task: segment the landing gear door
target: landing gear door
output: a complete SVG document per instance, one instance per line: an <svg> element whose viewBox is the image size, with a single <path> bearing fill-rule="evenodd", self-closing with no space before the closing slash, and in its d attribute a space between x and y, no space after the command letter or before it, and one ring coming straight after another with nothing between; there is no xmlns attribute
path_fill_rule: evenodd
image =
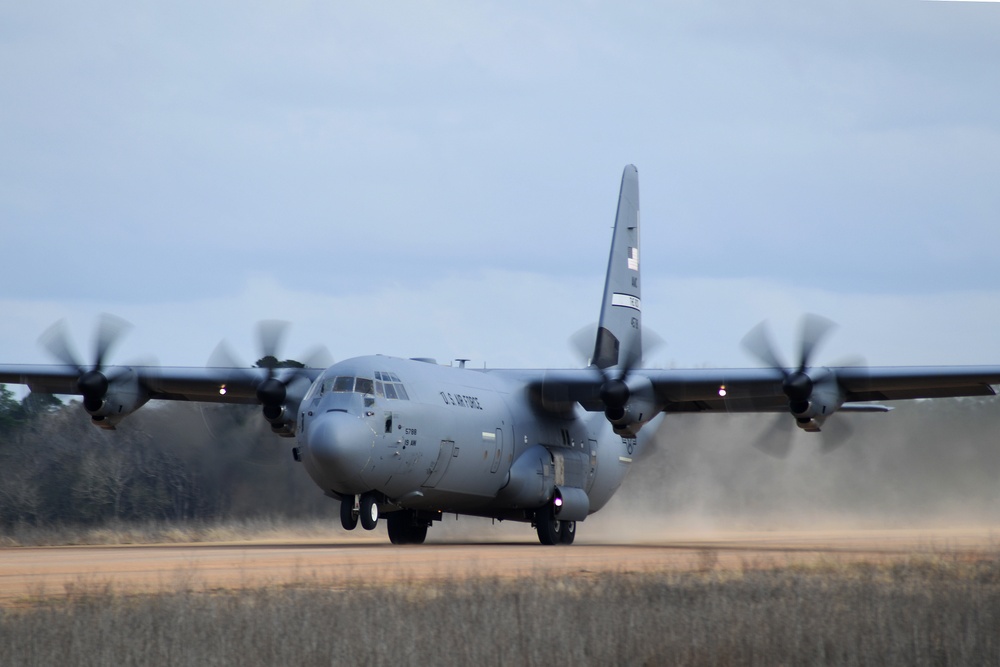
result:
<svg viewBox="0 0 1000 667"><path fill-rule="evenodd" d="M429 476L422 486L426 488L434 488L439 482L445 473L453 456L454 446L454 441L448 440L442 440L440 446L439 454L433 465L428 470Z"/></svg>

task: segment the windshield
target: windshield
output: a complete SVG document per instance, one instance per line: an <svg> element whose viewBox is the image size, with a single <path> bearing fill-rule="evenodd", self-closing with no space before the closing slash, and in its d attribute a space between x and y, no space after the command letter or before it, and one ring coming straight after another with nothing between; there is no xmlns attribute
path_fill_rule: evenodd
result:
<svg viewBox="0 0 1000 667"><path fill-rule="evenodd" d="M359 377L347 376L339 376L332 378L327 378L324 383L322 390L324 393L328 391L333 392L346 393L351 392L365 394L370 394L374 393L374 383L372 379Z"/></svg>

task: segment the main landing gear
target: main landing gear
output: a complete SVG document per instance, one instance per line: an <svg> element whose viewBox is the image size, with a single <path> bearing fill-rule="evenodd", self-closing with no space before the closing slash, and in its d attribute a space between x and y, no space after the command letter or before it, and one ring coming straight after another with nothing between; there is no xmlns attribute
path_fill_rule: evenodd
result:
<svg viewBox="0 0 1000 667"><path fill-rule="evenodd" d="M407 544L423 544L426 538L428 523L418 517L416 512L409 510L401 510L387 514L387 528L389 537L392 544L400 545Z"/></svg>
<svg viewBox="0 0 1000 667"><path fill-rule="evenodd" d="M536 512L535 525L539 540L543 545L572 544L575 538L576 530L576 521L562 521L556 518L554 505L550 504Z"/></svg>
<svg viewBox="0 0 1000 667"><path fill-rule="evenodd" d="M340 514L342 526L345 530L355 530L359 521L365 530L372 530L377 526L379 515L377 500L373 493L366 493L359 496L342 496Z"/></svg>

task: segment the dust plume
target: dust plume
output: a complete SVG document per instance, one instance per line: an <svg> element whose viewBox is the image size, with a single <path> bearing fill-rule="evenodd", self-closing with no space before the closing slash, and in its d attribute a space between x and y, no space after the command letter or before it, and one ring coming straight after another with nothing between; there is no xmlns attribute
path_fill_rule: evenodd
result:
<svg viewBox="0 0 1000 667"><path fill-rule="evenodd" d="M1000 405L998 399L941 399L907 402L888 414L838 414L832 418L848 420L853 434L840 448L823 455L818 435L795 431L791 454L785 459L775 459L750 446L775 417L770 415L670 415L659 432L654 452L638 463L610 505L587 522L587 533L599 532L610 540L735 530L814 530L834 528L901 528L993 525L1000 519Z"/></svg>

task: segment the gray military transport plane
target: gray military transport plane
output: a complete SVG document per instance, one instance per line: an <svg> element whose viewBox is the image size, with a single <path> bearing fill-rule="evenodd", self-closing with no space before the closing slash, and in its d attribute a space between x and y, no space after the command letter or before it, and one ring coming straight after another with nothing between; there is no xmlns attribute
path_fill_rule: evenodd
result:
<svg viewBox="0 0 1000 667"><path fill-rule="evenodd" d="M293 454L324 493L340 502L343 528L373 530L384 514L390 540L396 544L422 544L429 528L444 512L532 523L542 544L572 544L578 524L603 507L617 490L655 430L655 422L681 412L717 413L756 412L787 413L783 423L817 433L836 412L884 412L889 409L872 401L959 396L991 396L1000 380L1000 366L944 367L811 367L811 352L830 326L820 318L806 319L797 367L782 365L763 327L755 329L742 341L767 367L751 369L642 370L638 178L635 166L627 166L623 174L600 315L591 362L586 368L562 370L474 369L378 355L347 359L327 368L141 367L104 365L115 327L105 319L100 327L95 361L90 367L79 362L58 330L42 340L62 365L0 365L0 382L25 384L35 392L82 395L83 405L97 427L111 429L150 399L259 404L276 435L297 439ZM787 451L776 434L768 433L761 446Z"/></svg>

